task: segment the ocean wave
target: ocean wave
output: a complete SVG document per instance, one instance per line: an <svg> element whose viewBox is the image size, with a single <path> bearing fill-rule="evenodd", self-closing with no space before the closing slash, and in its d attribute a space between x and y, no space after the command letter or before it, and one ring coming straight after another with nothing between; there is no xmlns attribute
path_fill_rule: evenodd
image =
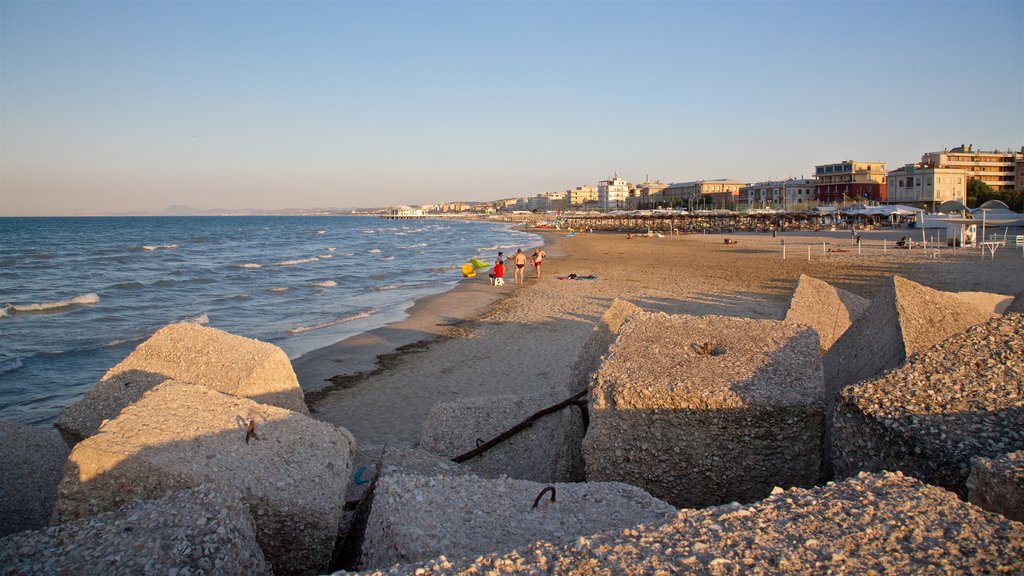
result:
<svg viewBox="0 0 1024 576"><path fill-rule="evenodd" d="M387 257L383 257L382 260L392 260L396 257L394 256L385 256Z"/></svg>
<svg viewBox="0 0 1024 576"><path fill-rule="evenodd" d="M97 293L87 293L68 299L44 303L23 305L9 304L7 307L15 312L36 312L55 311L64 308L75 306L89 305L96 304L101 300Z"/></svg>
<svg viewBox="0 0 1024 576"><path fill-rule="evenodd" d="M141 337L118 339L112 340L104 344L103 347L110 348L118 347L120 346L142 341L148 338L148 337Z"/></svg>
<svg viewBox="0 0 1024 576"><path fill-rule="evenodd" d="M317 234L325 234L325 230L319 230L318 229Z"/></svg>
<svg viewBox="0 0 1024 576"><path fill-rule="evenodd" d="M289 288L287 287L273 287L267 289L268 292L279 293L284 292L289 290Z"/></svg>
<svg viewBox="0 0 1024 576"><path fill-rule="evenodd" d="M0 318L6 317L9 315L7 311L10 307L10 306L11 305L7 304L2 307L0 307Z"/></svg>
<svg viewBox="0 0 1024 576"><path fill-rule="evenodd" d="M182 320L181 322L186 323L191 323L203 325L209 324L210 320L206 313L202 313L195 316Z"/></svg>
<svg viewBox="0 0 1024 576"><path fill-rule="evenodd" d="M257 269L263 267L259 264L255 263L244 263L238 266L241 268Z"/></svg>
<svg viewBox="0 0 1024 576"><path fill-rule="evenodd" d="M354 256L354 253L352 252L342 253L343 256Z"/></svg>
<svg viewBox="0 0 1024 576"><path fill-rule="evenodd" d="M328 247L325 249L329 252L333 252L336 251L336 247Z"/></svg>
<svg viewBox="0 0 1024 576"><path fill-rule="evenodd" d="M310 284L311 286L322 287L333 287L337 286L337 282L332 280L325 280L327 281L315 282Z"/></svg>
<svg viewBox="0 0 1024 576"><path fill-rule="evenodd" d="M274 263L279 266L288 266L301 264L315 262L320 259L317 257L312 257L310 258L300 259L283 261Z"/></svg>
<svg viewBox="0 0 1024 576"><path fill-rule="evenodd" d="M163 249L175 249L179 248L179 244L169 244L167 245L144 245L141 247L143 251L153 251Z"/></svg>
<svg viewBox="0 0 1024 576"><path fill-rule="evenodd" d="M381 253L381 249L377 248L372 248L374 249L370 249L366 252L371 253Z"/></svg>
<svg viewBox="0 0 1024 576"><path fill-rule="evenodd" d="M7 361L0 362L0 374L2 374L16 370L22 367L24 362L19 358L15 358Z"/></svg>
<svg viewBox="0 0 1024 576"><path fill-rule="evenodd" d="M133 281L128 282L115 283L110 288L117 289L122 289L126 290L133 289L139 289L145 286L141 282Z"/></svg>
<svg viewBox="0 0 1024 576"><path fill-rule="evenodd" d="M323 323L314 325L295 328L287 331L290 334L299 334L330 327L355 320L367 318L378 311L375 309L370 309L345 317Z"/></svg>
<svg viewBox="0 0 1024 576"><path fill-rule="evenodd" d="M415 244L398 246L398 248L405 249L410 249L417 248L426 247L430 244L423 242Z"/></svg>
<svg viewBox="0 0 1024 576"><path fill-rule="evenodd" d="M321 255L317 258L322 259L328 259L333 258L334 255L332 254L323 254L325 255Z"/></svg>
<svg viewBox="0 0 1024 576"><path fill-rule="evenodd" d="M397 284L389 284L391 285L386 285L375 287L374 289L378 291L384 291L396 289L401 287L401 285Z"/></svg>
<svg viewBox="0 0 1024 576"><path fill-rule="evenodd" d="M496 246L487 247L478 249L478 252L488 252L495 251L512 248L516 248L520 245L494 245Z"/></svg>

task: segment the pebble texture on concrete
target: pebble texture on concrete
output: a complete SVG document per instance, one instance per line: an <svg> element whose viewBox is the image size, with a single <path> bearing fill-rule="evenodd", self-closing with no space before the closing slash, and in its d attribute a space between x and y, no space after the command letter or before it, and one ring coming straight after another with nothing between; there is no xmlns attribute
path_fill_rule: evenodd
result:
<svg viewBox="0 0 1024 576"><path fill-rule="evenodd" d="M785 318L788 322L808 325L816 329L819 335L822 354L826 353L831 346L848 328L855 319L866 310L870 303L868 299L830 285L824 281L802 274L795 289Z"/></svg>
<svg viewBox="0 0 1024 576"><path fill-rule="evenodd" d="M533 507L534 501L547 485L520 480L502 479L483 479L472 476L448 477L429 477L395 474L380 479L376 485L373 505L364 540L361 567L386 567L397 563L422 561L444 554L451 558L472 558L483 553L508 551L535 541L568 542L582 535L618 530L644 523L663 523L675 516L674 508L637 488L619 483L589 483L555 484L555 502L551 501L549 492Z"/></svg>
<svg viewBox="0 0 1024 576"><path fill-rule="evenodd" d="M890 278L868 308L833 345L823 359L826 389L830 397L847 385L876 376L901 364L913 353L927 348L968 327L988 320L992 314L952 294L931 289L898 276Z"/></svg>
<svg viewBox="0 0 1024 576"><path fill-rule="evenodd" d="M489 478L503 476L546 483L580 481L583 477L582 443L584 432L580 407L568 406L556 412L542 416L529 427L480 455L463 462L470 473ZM476 448L478 439L487 442L541 410L565 400L569 395L564 392L521 396L493 396L477 397L436 404L431 410L423 426L418 446L422 449L449 458L455 457Z"/></svg>
<svg viewBox="0 0 1024 576"><path fill-rule="evenodd" d="M41 530L21 533L0 540L0 574L13 576L94 575L99 576L153 574L174 575L225 574L272 575L271 570L256 542L254 524L247 507L236 498L225 496L208 486L201 486L195 489L188 489L157 499L133 502L117 510Z"/></svg>
<svg viewBox="0 0 1024 576"><path fill-rule="evenodd" d="M179 323L164 327L140 345L123 361L107 372L103 379L87 393L83 399L67 408L56 421L55 425L70 445L94 434L103 420L115 418L125 407L141 398L146 391L167 379L203 385L226 394L243 397L308 415L303 395L287 355L279 348L273 345L192 323Z"/></svg>
<svg viewBox="0 0 1024 576"><path fill-rule="evenodd" d="M604 363L591 382L591 424L584 441L587 480L620 481L636 485L680 508L693 508L735 501L752 501L766 496L774 486L811 486L820 478L825 415L818 334L810 327L771 320L752 320L720 316L695 316L643 313L632 316L623 326Z"/></svg>
<svg viewBox="0 0 1024 576"><path fill-rule="evenodd" d="M834 415L833 458L837 477L851 476L860 471L897 470L958 493L963 498L967 498L966 482L973 456L996 457L1012 451L1024 450L1024 315L1011 314L993 318L986 323L971 327L914 356L904 365L878 378L847 387L840 395Z"/></svg>
<svg viewBox="0 0 1024 576"><path fill-rule="evenodd" d="M420 565L406 565L372 574L462 575L551 574L721 574L750 575L817 574L972 574L1024 572L1024 525L984 511L957 498L955 494L895 473L870 474L812 489L777 490L770 498L745 506L730 504L702 510L681 510L675 520L660 526L622 530L615 534L582 537L569 544L537 542L510 553L496 553L465 561L440 557Z"/></svg>
<svg viewBox="0 0 1024 576"><path fill-rule="evenodd" d="M225 394L201 386L170 381L157 386L100 428L98 433L74 446L60 485L54 520L55 524L113 510L126 501L155 497L206 482L229 495L236 494L249 506L256 524L258 541L277 574L304 574L327 569L335 543L347 484L352 475L351 464L355 441L345 430L284 409ZM256 422L251 435L248 430L249 422Z"/></svg>
<svg viewBox="0 0 1024 576"><path fill-rule="evenodd" d="M976 457L972 459L971 465L972 469L967 481L968 500L982 508L1002 515L1012 520L1024 523L1024 451L1017 451L996 458Z"/></svg>
<svg viewBox="0 0 1024 576"><path fill-rule="evenodd" d="M641 308L625 300L616 298L596 324L584 343L570 369L570 380L569 389L570 395L587 389L590 377L597 370L615 339L623 323L631 315L642 312Z"/></svg>
<svg viewBox="0 0 1024 576"><path fill-rule="evenodd" d="M70 450L54 428L39 428L0 420L0 537L26 530L35 530L46 526L49 522L57 495L57 488Z"/></svg>

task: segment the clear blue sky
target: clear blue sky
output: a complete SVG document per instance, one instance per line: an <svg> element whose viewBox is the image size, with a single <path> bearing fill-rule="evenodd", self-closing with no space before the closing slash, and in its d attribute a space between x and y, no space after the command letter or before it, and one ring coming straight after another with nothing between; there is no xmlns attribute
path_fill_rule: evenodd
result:
<svg viewBox="0 0 1024 576"><path fill-rule="evenodd" d="M919 160L922 153L966 143L987 149L1024 145L1024 2L226 2L1 2L0 7L0 215L73 214L119 211L157 211L175 203L200 208L361 207L524 196L596 182L616 172L633 182L646 176L666 182L727 177L747 181L812 174L814 164L851 159L888 162L890 168Z"/></svg>

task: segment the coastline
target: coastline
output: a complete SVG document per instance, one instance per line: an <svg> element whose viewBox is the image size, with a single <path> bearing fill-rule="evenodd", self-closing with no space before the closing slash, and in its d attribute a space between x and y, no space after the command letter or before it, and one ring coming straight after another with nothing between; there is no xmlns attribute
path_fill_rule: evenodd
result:
<svg viewBox="0 0 1024 576"><path fill-rule="evenodd" d="M419 298L405 311L405 318L311 351L292 360L292 365L307 401L311 408L334 391L351 386L354 382L384 370L400 355L421 349L426 343L447 337L464 324L479 319L497 302L512 295L520 287L508 280L504 286L494 287L488 281L486 268L475 277L461 279L451 289ZM549 248L553 235L550 230L529 230L545 239L544 249L552 255L561 253L557 248ZM523 251L531 251L537 246L530 246Z"/></svg>

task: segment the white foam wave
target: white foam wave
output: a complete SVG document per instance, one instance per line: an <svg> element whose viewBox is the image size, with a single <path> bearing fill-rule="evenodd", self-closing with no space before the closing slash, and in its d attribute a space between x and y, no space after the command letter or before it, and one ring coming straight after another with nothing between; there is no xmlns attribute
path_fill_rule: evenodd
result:
<svg viewBox="0 0 1024 576"><path fill-rule="evenodd" d="M383 257L382 260L392 260L396 257L392 256L386 256L388 257Z"/></svg>
<svg viewBox="0 0 1024 576"><path fill-rule="evenodd" d="M368 250L368 253L381 253L381 249L377 248L375 248Z"/></svg>
<svg viewBox="0 0 1024 576"><path fill-rule="evenodd" d="M275 287L271 288L268 288L268 291L277 293L282 292L288 291L290 289L287 287Z"/></svg>
<svg viewBox="0 0 1024 576"><path fill-rule="evenodd" d="M343 256L352 256L355 254L352 252L342 253Z"/></svg>
<svg viewBox="0 0 1024 576"><path fill-rule="evenodd" d="M325 234L325 230L319 230L318 229L317 234Z"/></svg>
<svg viewBox="0 0 1024 576"><path fill-rule="evenodd" d="M298 334L326 328L352 321L369 317L378 311L375 309L371 309L360 312L353 315L323 323L309 326L300 327L288 330L288 334Z"/></svg>
<svg viewBox="0 0 1024 576"><path fill-rule="evenodd" d="M385 285L374 288L379 291L383 291L396 289L400 287L400 285L396 284L392 284L388 285Z"/></svg>
<svg viewBox="0 0 1024 576"><path fill-rule="evenodd" d="M334 255L332 254L325 254L321 255L317 258L324 259L328 259L333 258Z"/></svg>
<svg viewBox="0 0 1024 576"><path fill-rule="evenodd" d="M336 251L336 247L329 247L325 249L329 252L333 252Z"/></svg>
<svg viewBox="0 0 1024 576"><path fill-rule="evenodd" d="M108 342L104 344L104 347L112 348L142 340L142 338L127 338L123 339L116 339Z"/></svg>
<svg viewBox="0 0 1024 576"><path fill-rule="evenodd" d="M240 265L241 268L246 268L257 269L263 267L259 264L255 263L245 263Z"/></svg>
<svg viewBox="0 0 1024 576"><path fill-rule="evenodd" d="M280 266L288 266L301 264L315 262L320 259L317 257L312 257L310 258L300 259L283 261L275 263L275 265Z"/></svg>
<svg viewBox="0 0 1024 576"><path fill-rule="evenodd" d="M181 321L187 323L193 323L203 325L209 324L210 320L206 313L202 313L187 319Z"/></svg>
<svg viewBox="0 0 1024 576"><path fill-rule="evenodd" d="M333 287L337 286L337 282L332 280L328 280L326 281L311 283L311 286L324 287Z"/></svg>
<svg viewBox="0 0 1024 576"><path fill-rule="evenodd" d="M6 317L8 316L8 312L7 311L9 307L9 305L4 305L0 310L0 318Z"/></svg>
<svg viewBox="0 0 1024 576"><path fill-rule="evenodd" d="M80 305L91 305L100 302L100 297L95 293L88 293L68 299L45 303L22 305L18 305L12 304L7 306L12 310L16 312L25 312L52 311L62 308Z"/></svg>
<svg viewBox="0 0 1024 576"><path fill-rule="evenodd" d="M143 245L142 248L145 251L153 251L161 249L175 249L179 248L179 244L170 244L168 245Z"/></svg>
<svg viewBox="0 0 1024 576"><path fill-rule="evenodd" d="M478 249L478 251L483 252L495 251L500 250L519 247L516 245L494 245L496 246L487 247Z"/></svg>
<svg viewBox="0 0 1024 576"><path fill-rule="evenodd" d="M15 358L4 362L0 362L0 374L13 371L23 366L23 361L19 358Z"/></svg>
<svg viewBox="0 0 1024 576"><path fill-rule="evenodd" d="M420 243L400 246L399 247L399 248L406 249L410 249L417 248L426 247L430 244L423 242Z"/></svg>

